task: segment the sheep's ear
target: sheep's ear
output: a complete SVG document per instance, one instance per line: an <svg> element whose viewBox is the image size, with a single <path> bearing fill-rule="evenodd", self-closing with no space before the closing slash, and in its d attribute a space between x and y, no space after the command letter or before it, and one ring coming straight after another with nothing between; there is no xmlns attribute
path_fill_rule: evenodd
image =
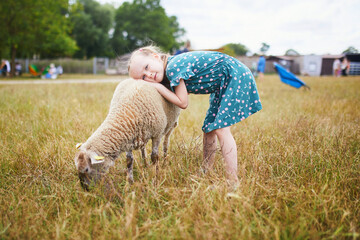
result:
<svg viewBox="0 0 360 240"><path fill-rule="evenodd" d="M104 158L104 156L96 156L92 158L91 159L91 164L97 164L101 163L105 161Z"/></svg>
<svg viewBox="0 0 360 240"><path fill-rule="evenodd" d="M83 143L77 143L76 146L77 149L79 149Z"/></svg>

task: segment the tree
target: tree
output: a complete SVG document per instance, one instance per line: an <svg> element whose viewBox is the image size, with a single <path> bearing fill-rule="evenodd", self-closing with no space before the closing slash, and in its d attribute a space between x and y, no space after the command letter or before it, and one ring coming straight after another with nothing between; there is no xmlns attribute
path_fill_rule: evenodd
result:
<svg viewBox="0 0 360 240"><path fill-rule="evenodd" d="M73 25L72 37L76 40L79 49L74 56L80 58L88 58L96 56L112 56L114 55L110 45L109 31L113 26L115 9L109 4L101 5L97 2L93 0L80 0L72 6L72 10L70 14L70 18Z"/></svg>
<svg viewBox="0 0 360 240"><path fill-rule="evenodd" d="M243 45L239 43L238 44L234 43L229 43L222 47L223 49L224 47L224 53L225 53L231 56L244 56L249 51L246 46Z"/></svg>
<svg viewBox="0 0 360 240"><path fill-rule="evenodd" d="M264 56L270 47L271 46L263 42L262 45L261 49L260 47L260 53L261 51L263 55L264 53Z"/></svg>
<svg viewBox="0 0 360 240"><path fill-rule="evenodd" d="M184 34L184 30L180 28L175 16L168 17L165 12L164 8L160 4L160 0L135 0L131 3L125 2L117 9L115 17L115 29L112 41L112 46L118 54L123 54L150 43L154 43L160 47L165 51L169 51L180 46L176 40Z"/></svg>
<svg viewBox="0 0 360 240"><path fill-rule="evenodd" d="M300 55L296 50L292 49L288 49L285 53L286 56L299 56Z"/></svg>
<svg viewBox="0 0 360 240"><path fill-rule="evenodd" d="M359 52L355 47L351 46L349 47L341 53L344 53L342 54L353 53L359 53Z"/></svg>
<svg viewBox="0 0 360 240"><path fill-rule="evenodd" d="M1 57L11 57L11 65L15 66L15 58L21 56L30 56L34 54L51 57L63 55L71 55L76 49L76 43L67 35L70 30L66 16L66 12L68 7L68 0L7 0L5 1L0 1L0 30L1 28L0 41ZM14 75L14 67L12 67L12 75Z"/></svg>

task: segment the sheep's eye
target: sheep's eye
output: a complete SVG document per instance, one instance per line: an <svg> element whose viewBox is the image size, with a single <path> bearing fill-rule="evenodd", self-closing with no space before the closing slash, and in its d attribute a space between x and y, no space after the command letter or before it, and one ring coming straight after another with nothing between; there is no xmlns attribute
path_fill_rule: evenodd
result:
<svg viewBox="0 0 360 240"><path fill-rule="evenodd" d="M149 69L148 68L148 65L146 65L145 70Z"/></svg>

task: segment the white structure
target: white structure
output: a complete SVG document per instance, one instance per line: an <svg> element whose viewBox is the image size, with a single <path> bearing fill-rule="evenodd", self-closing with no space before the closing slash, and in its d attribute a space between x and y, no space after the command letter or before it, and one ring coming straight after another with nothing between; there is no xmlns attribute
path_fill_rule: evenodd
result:
<svg viewBox="0 0 360 240"><path fill-rule="evenodd" d="M321 72L322 64L322 56L318 55L304 55L303 58L303 66L301 69L301 74L303 75L316 76L320 76Z"/></svg>

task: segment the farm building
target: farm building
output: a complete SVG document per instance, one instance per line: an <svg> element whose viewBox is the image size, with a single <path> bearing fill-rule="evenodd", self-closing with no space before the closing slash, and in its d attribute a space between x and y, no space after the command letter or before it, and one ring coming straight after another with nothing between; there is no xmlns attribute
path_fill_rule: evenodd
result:
<svg viewBox="0 0 360 240"><path fill-rule="evenodd" d="M340 59L346 56L345 55L315 55L311 55L289 56L266 56L266 64L265 73L274 73L275 71L273 65L274 62L278 63L293 73L299 75L320 76L333 74L333 64L336 59ZM350 66L349 75L360 75L360 54L345 54L350 62ZM247 57L238 57L238 59L251 68L253 63L257 63L258 56Z"/></svg>
<svg viewBox="0 0 360 240"><path fill-rule="evenodd" d="M297 73L296 65L294 64L294 60L295 56L268 56L266 59L266 65L265 72L267 73L271 73L276 72L274 68L274 64L275 62L278 63L288 70L295 73L296 71Z"/></svg>
<svg viewBox="0 0 360 240"><path fill-rule="evenodd" d="M275 73L274 64L275 62L280 64L288 70L297 75L321 76L333 74L333 64L336 59L342 59L345 55L342 54L338 55L316 55L312 54L310 55L304 55L282 56L266 56L266 62L265 73ZM360 75L360 54L345 54L350 62L350 68L349 75ZM236 58L246 65L250 69L254 72L257 68L257 64L260 57L255 55L253 56L237 56Z"/></svg>
<svg viewBox="0 0 360 240"><path fill-rule="evenodd" d="M347 59L350 61L350 66L349 75L360 75L360 54L346 54Z"/></svg>
<svg viewBox="0 0 360 240"><path fill-rule="evenodd" d="M294 62L294 56L268 56L264 58L266 58L266 62L265 73L275 73L274 64L272 63L276 62L280 64L289 70L296 73L299 72L298 67ZM257 65L259 58L259 56L238 56L237 59L239 60L252 70L257 69Z"/></svg>
<svg viewBox="0 0 360 240"><path fill-rule="evenodd" d="M299 75L319 76L321 75L322 65L322 56L320 55L300 55L298 56L271 56L270 55L269 60L270 61L272 66L272 62L277 62L293 73ZM330 73L332 72L332 66L331 64Z"/></svg>
<svg viewBox="0 0 360 240"><path fill-rule="evenodd" d="M343 55L324 55L322 56L322 60L321 75L332 75L333 73L333 69L332 71L333 64L336 59L343 59L345 56L350 62L349 76L350 75L360 75L360 54L347 54Z"/></svg>
<svg viewBox="0 0 360 240"><path fill-rule="evenodd" d="M253 72L257 70L257 65L259 58L259 56L237 56L236 58L244 64ZM265 72L267 72L266 69Z"/></svg>
<svg viewBox="0 0 360 240"><path fill-rule="evenodd" d="M344 57L344 55L323 55L322 58L322 64L321 71L321 75L333 75L333 64L336 59L340 59Z"/></svg>

